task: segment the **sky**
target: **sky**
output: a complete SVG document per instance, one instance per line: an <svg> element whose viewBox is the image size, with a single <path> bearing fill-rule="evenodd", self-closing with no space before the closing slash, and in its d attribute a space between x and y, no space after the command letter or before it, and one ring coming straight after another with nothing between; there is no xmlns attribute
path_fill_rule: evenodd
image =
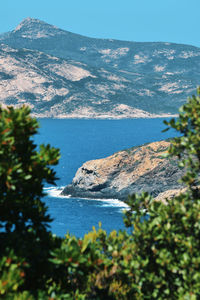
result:
<svg viewBox="0 0 200 300"><path fill-rule="evenodd" d="M200 23L199 19L200 7L200 0L0 0L0 31L1 33L13 30L24 18L30 17L39 19L65 30L91 37L102 38L107 38L131 41L138 41L142 42L155 41L171 42L194 45L200 48Z"/></svg>

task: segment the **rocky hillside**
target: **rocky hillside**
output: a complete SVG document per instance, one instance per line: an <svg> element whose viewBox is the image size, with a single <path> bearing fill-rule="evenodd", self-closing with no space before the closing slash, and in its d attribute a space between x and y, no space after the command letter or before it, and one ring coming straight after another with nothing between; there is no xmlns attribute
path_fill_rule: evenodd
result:
<svg viewBox="0 0 200 300"><path fill-rule="evenodd" d="M121 116L128 117L149 117L154 115L144 111L113 100L108 100L106 96L110 93L112 95L123 94L123 90L126 86L121 82L126 81L121 75L118 83L113 78L109 79L109 74L104 70L97 70L82 63L63 59L51 56L42 52L25 49L16 49L4 44L0 44L0 102L6 105L13 105L28 104L36 116L41 117L58 117L79 118L83 117L94 118L120 118ZM108 91L104 89L105 85L109 85Z"/></svg>
<svg viewBox="0 0 200 300"><path fill-rule="evenodd" d="M182 171L177 166L177 161L174 159L167 159L162 157L162 154L165 153L170 143L162 140L161 142L155 142L141 146L118 152L107 158L89 161L83 164L78 170L71 184L65 187L65 188L62 192L63 195L71 195L72 197L93 198L115 198L123 200L126 199L129 194L135 193L139 193L143 191L147 191L155 197L159 196L162 192L167 195L167 191L171 190L175 193L182 186L176 181L181 177Z"/></svg>
<svg viewBox="0 0 200 300"><path fill-rule="evenodd" d="M26 18L13 31L0 35L0 102L6 104L15 104L26 103L31 105L33 111L37 116L50 117L120 118L133 117L152 117L177 113L178 108L184 103L188 95L192 94L199 83L200 73L200 49L192 46L167 43L144 43L90 38L66 31L36 19Z"/></svg>

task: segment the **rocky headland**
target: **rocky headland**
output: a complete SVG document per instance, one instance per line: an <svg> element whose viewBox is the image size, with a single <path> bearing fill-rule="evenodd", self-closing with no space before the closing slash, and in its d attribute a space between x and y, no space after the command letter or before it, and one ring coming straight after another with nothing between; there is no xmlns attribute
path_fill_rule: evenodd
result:
<svg viewBox="0 0 200 300"><path fill-rule="evenodd" d="M71 197L102 199L116 198L124 201L130 194L146 191L158 199L162 199L170 195L176 194L182 187L178 180L184 172L178 168L177 160L174 158L166 158L162 156L167 150L170 144L168 141L159 141L132 148L118 152L108 157L102 159L92 160L85 163L79 168L73 179L72 183L65 187L61 195L71 195Z"/></svg>

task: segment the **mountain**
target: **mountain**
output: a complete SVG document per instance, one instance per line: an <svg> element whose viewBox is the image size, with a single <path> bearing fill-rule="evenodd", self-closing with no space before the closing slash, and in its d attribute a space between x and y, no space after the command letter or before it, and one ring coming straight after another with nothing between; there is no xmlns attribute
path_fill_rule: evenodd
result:
<svg viewBox="0 0 200 300"><path fill-rule="evenodd" d="M14 104L27 103L32 106L33 113L39 116L58 117L80 117L103 118L140 117L151 117L159 115L177 113L178 109L185 101L188 95L192 94L199 83L200 71L200 49L193 46L168 43L145 43L122 41L107 39L96 39L83 36L66 31L36 19L26 18L13 31L0 35L0 101L5 104Z"/></svg>
<svg viewBox="0 0 200 300"><path fill-rule="evenodd" d="M100 118L111 118L124 116L129 117L147 117L151 115L146 112L124 104L117 100L118 95L123 95L123 91L125 87L122 80L126 81L122 76L118 78L117 83L114 78L109 79L110 73L103 69L99 70L90 67L82 63L69 60L66 60L48 55L42 52L26 49L20 49L12 48L4 44L0 44L0 102L6 105L13 105L28 104L36 117L58 117L79 118L83 117ZM112 95L112 98L108 99L108 94Z"/></svg>
<svg viewBox="0 0 200 300"><path fill-rule="evenodd" d="M129 194L140 193L145 190L155 197L162 199L166 196L172 195L178 192L183 187L177 182L183 173L183 170L178 169L178 163L176 159L167 159L162 157L162 154L165 153L170 144L168 141L161 141L159 142L155 142L118 152L106 158L89 161L83 164L77 171L73 179L72 183L64 188L61 195L69 195L73 197L89 198L96 199L100 198L107 199L116 198L121 200L125 200Z"/></svg>

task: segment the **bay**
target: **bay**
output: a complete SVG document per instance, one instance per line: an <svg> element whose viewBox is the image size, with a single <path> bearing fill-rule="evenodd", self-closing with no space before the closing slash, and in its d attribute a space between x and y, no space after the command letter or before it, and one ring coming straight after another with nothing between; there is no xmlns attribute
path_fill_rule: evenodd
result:
<svg viewBox="0 0 200 300"><path fill-rule="evenodd" d="M124 203L115 199L106 200L84 199L61 197L60 193L63 187L71 182L78 168L86 161L105 157L118 151L149 142L162 140L174 136L176 133L171 130L164 133L162 131L165 127L162 117L155 119L134 119L112 120L71 119L39 119L40 127L39 132L35 138L36 144L46 144L50 142L51 146L59 148L61 153L61 158L58 165L54 168L59 178L57 181L57 187L45 185L45 191L49 194L44 199L49 209L50 216L54 219L51 225L52 232L60 236L64 236L68 232L77 236L82 237L86 233L91 230L93 226L97 227L100 221L102 224L102 228L109 232L112 230L124 229L122 217L122 209L127 207Z"/></svg>

